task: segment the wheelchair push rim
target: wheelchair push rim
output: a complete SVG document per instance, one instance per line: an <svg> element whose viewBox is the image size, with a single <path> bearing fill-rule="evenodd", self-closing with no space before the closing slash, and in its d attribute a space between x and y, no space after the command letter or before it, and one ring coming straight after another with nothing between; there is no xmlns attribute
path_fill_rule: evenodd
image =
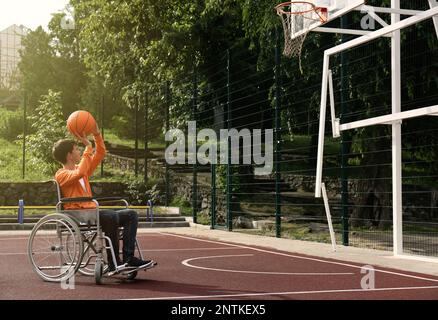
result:
<svg viewBox="0 0 438 320"><path fill-rule="evenodd" d="M61 282L70 279L80 267L83 253L83 240L78 226L72 219L62 214L52 214L44 217L36 224L31 233L28 243L28 258L34 270L43 280L51 282Z"/></svg>

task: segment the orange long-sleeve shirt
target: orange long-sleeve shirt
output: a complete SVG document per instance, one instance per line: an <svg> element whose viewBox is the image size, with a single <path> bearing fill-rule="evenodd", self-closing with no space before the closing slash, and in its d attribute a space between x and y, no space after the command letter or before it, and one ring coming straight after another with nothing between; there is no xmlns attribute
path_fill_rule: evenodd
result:
<svg viewBox="0 0 438 320"><path fill-rule="evenodd" d="M81 160L74 170L70 170L63 168L59 169L55 174L55 178L61 189L62 197L68 198L81 197L92 197L91 188L89 182L89 178L105 156L106 150L102 136L99 134L93 138L95 138L96 149L94 154L91 144L86 147ZM64 209L68 210L79 209L88 209L97 207L93 202L85 202L81 203L72 203L64 205Z"/></svg>

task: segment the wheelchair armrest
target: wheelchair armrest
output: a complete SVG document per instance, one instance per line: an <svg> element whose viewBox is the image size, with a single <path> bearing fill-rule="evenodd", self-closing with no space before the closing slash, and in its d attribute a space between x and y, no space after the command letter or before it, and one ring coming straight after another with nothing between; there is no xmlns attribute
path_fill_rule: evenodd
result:
<svg viewBox="0 0 438 320"><path fill-rule="evenodd" d="M99 197L94 199L100 204L109 203L122 203L125 208L126 206L126 209L129 205L127 201L124 198L120 197Z"/></svg>
<svg viewBox="0 0 438 320"><path fill-rule="evenodd" d="M60 201L62 203L82 202L89 202L95 200L95 198L93 197L76 197L74 198L61 198Z"/></svg>
<svg viewBox="0 0 438 320"><path fill-rule="evenodd" d="M113 202L119 202L123 203L124 207L128 207L129 205L127 201L124 198L120 197L98 197L100 198L92 197L77 197L73 198L61 198L59 202L59 203L63 204L70 203L85 202L89 202L94 201L92 202L97 202L98 206L100 203Z"/></svg>
<svg viewBox="0 0 438 320"><path fill-rule="evenodd" d="M95 201L102 202L112 202L124 200L122 197L97 197L93 199L97 200Z"/></svg>

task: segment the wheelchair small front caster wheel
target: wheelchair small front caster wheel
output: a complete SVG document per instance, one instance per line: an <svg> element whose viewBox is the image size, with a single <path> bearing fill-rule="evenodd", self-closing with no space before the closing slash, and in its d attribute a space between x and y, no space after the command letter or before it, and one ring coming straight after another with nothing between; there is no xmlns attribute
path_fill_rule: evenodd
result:
<svg viewBox="0 0 438 320"><path fill-rule="evenodd" d="M102 284L103 269L103 265L101 260L97 259L96 261L95 268L94 277L95 275L95 283L98 284Z"/></svg>
<svg viewBox="0 0 438 320"><path fill-rule="evenodd" d="M127 280L133 280L135 279L137 275L137 271L136 271L129 273L127 276Z"/></svg>

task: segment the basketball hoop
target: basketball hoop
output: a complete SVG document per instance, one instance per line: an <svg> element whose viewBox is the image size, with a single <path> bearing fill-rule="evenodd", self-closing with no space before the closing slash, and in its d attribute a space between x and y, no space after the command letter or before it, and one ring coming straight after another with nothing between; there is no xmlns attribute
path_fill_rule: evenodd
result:
<svg viewBox="0 0 438 320"><path fill-rule="evenodd" d="M302 46L307 35L310 30L309 26L316 22L327 23L327 8L317 6L309 1L291 1L278 4L275 9L282 21L284 32L284 49L283 54L287 57L301 57Z"/></svg>

